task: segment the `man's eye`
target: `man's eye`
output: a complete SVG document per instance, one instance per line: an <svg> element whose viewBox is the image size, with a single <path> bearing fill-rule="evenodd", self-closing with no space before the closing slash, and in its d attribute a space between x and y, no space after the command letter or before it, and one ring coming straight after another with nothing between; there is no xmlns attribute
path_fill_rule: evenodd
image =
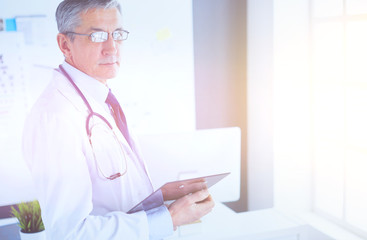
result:
<svg viewBox="0 0 367 240"><path fill-rule="evenodd" d="M91 40L94 42L103 42L107 40L108 38L108 33L106 32L95 32L91 34Z"/></svg>

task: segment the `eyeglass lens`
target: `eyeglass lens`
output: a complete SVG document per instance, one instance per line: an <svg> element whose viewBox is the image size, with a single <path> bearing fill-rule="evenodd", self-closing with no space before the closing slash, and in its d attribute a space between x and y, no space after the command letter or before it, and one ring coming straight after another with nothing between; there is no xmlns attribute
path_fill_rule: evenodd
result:
<svg viewBox="0 0 367 240"><path fill-rule="evenodd" d="M104 42L108 40L109 34L109 33L102 31L98 32L94 32L90 35L92 43L93 42ZM121 30L117 30L112 33L112 38L116 41L121 41L126 40L128 36L128 32L126 31Z"/></svg>

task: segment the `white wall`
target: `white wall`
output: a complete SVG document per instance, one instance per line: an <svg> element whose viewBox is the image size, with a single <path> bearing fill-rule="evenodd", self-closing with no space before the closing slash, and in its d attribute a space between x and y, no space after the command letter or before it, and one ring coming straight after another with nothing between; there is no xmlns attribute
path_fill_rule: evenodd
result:
<svg viewBox="0 0 367 240"><path fill-rule="evenodd" d="M241 128L241 195L239 201L227 203L228 206L237 211L247 211L247 193L246 150L247 140L246 103L246 21L246 1L240 0L201 0L199 1L193 0L194 38L195 88L196 120L196 125L197 129L219 128L236 126Z"/></svg>
<svg viewBox="0 0 367 240"><path fill-rule="evenodd" d="M248 129L247 136L248 150L247 154L248 206L248 210L255 210L265 208L273 207L273 102L273 0L248 0L247 7L247 50L247 72L247 103Z"/></svg>
<svg viewBox="0 0 367 240"><path fill-rule="evenodd" d="M248 210L254 210L273 206L286 211L299 211L311 209L311 184L310 123L309 51L309 13L307 0L248 0L248 77L247 82L248 90Z"/></svg>
<svg viewBox="0 0 367 240"><path fill-rule="evenodd" d="M310 54L309 41L309 11L308 0L283 0L274 2L274 90L273 110L274 116L274 207L284 210L295 212L311 209L311 163L310 126L311 122L310 107L309 54Z"/></svg>

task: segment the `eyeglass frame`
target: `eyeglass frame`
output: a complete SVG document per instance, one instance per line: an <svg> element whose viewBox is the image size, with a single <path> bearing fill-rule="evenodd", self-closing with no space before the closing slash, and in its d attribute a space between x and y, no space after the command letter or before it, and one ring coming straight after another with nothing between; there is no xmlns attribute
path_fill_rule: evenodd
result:
<svg viewBox="0 0 367 240"><path fill-rule="evenodd" d="M95 43L101 43L106 42L109 38L110 34L111 34L114 41L123 41L127 40L128 36L130 32L126 30L122 29L117 29L119 30L116 30L111 33L104 31L96 31L89 34L86 34L78 33L70 31L64 32L64 34L72 34L82 36L88 36L91 41ZM94 41L93 38L94 37L93 35L99 33L107 33L107 39L106 39L103 41ZM114 38L114 34L117 32L121 32L126 33L126 38L119 40Z"/></svg>

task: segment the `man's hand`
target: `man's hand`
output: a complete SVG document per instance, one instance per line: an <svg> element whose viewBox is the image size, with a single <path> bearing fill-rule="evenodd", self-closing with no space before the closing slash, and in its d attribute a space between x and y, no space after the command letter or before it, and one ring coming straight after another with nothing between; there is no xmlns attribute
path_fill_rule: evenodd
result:
<svg viewBox="0 0 367 240"><path fill-rule="evenodd" d="M161 188L164 200L165 201L172 200L176 200L188 194L196 192L200 190L207 189L207 184L205 180L206 179L195 179L190 181L186 180L180 181L175 182L166 184Z"/></svg>
<svg viewBox="0 0 367 240"><path fill-rule="evenodd" d="M193 193L188 194L178 199L167 207L171 215L173 223L174 229L175 231L178 226L196 221L211 211L215 204L207 189L203 189Z"/></svg>

